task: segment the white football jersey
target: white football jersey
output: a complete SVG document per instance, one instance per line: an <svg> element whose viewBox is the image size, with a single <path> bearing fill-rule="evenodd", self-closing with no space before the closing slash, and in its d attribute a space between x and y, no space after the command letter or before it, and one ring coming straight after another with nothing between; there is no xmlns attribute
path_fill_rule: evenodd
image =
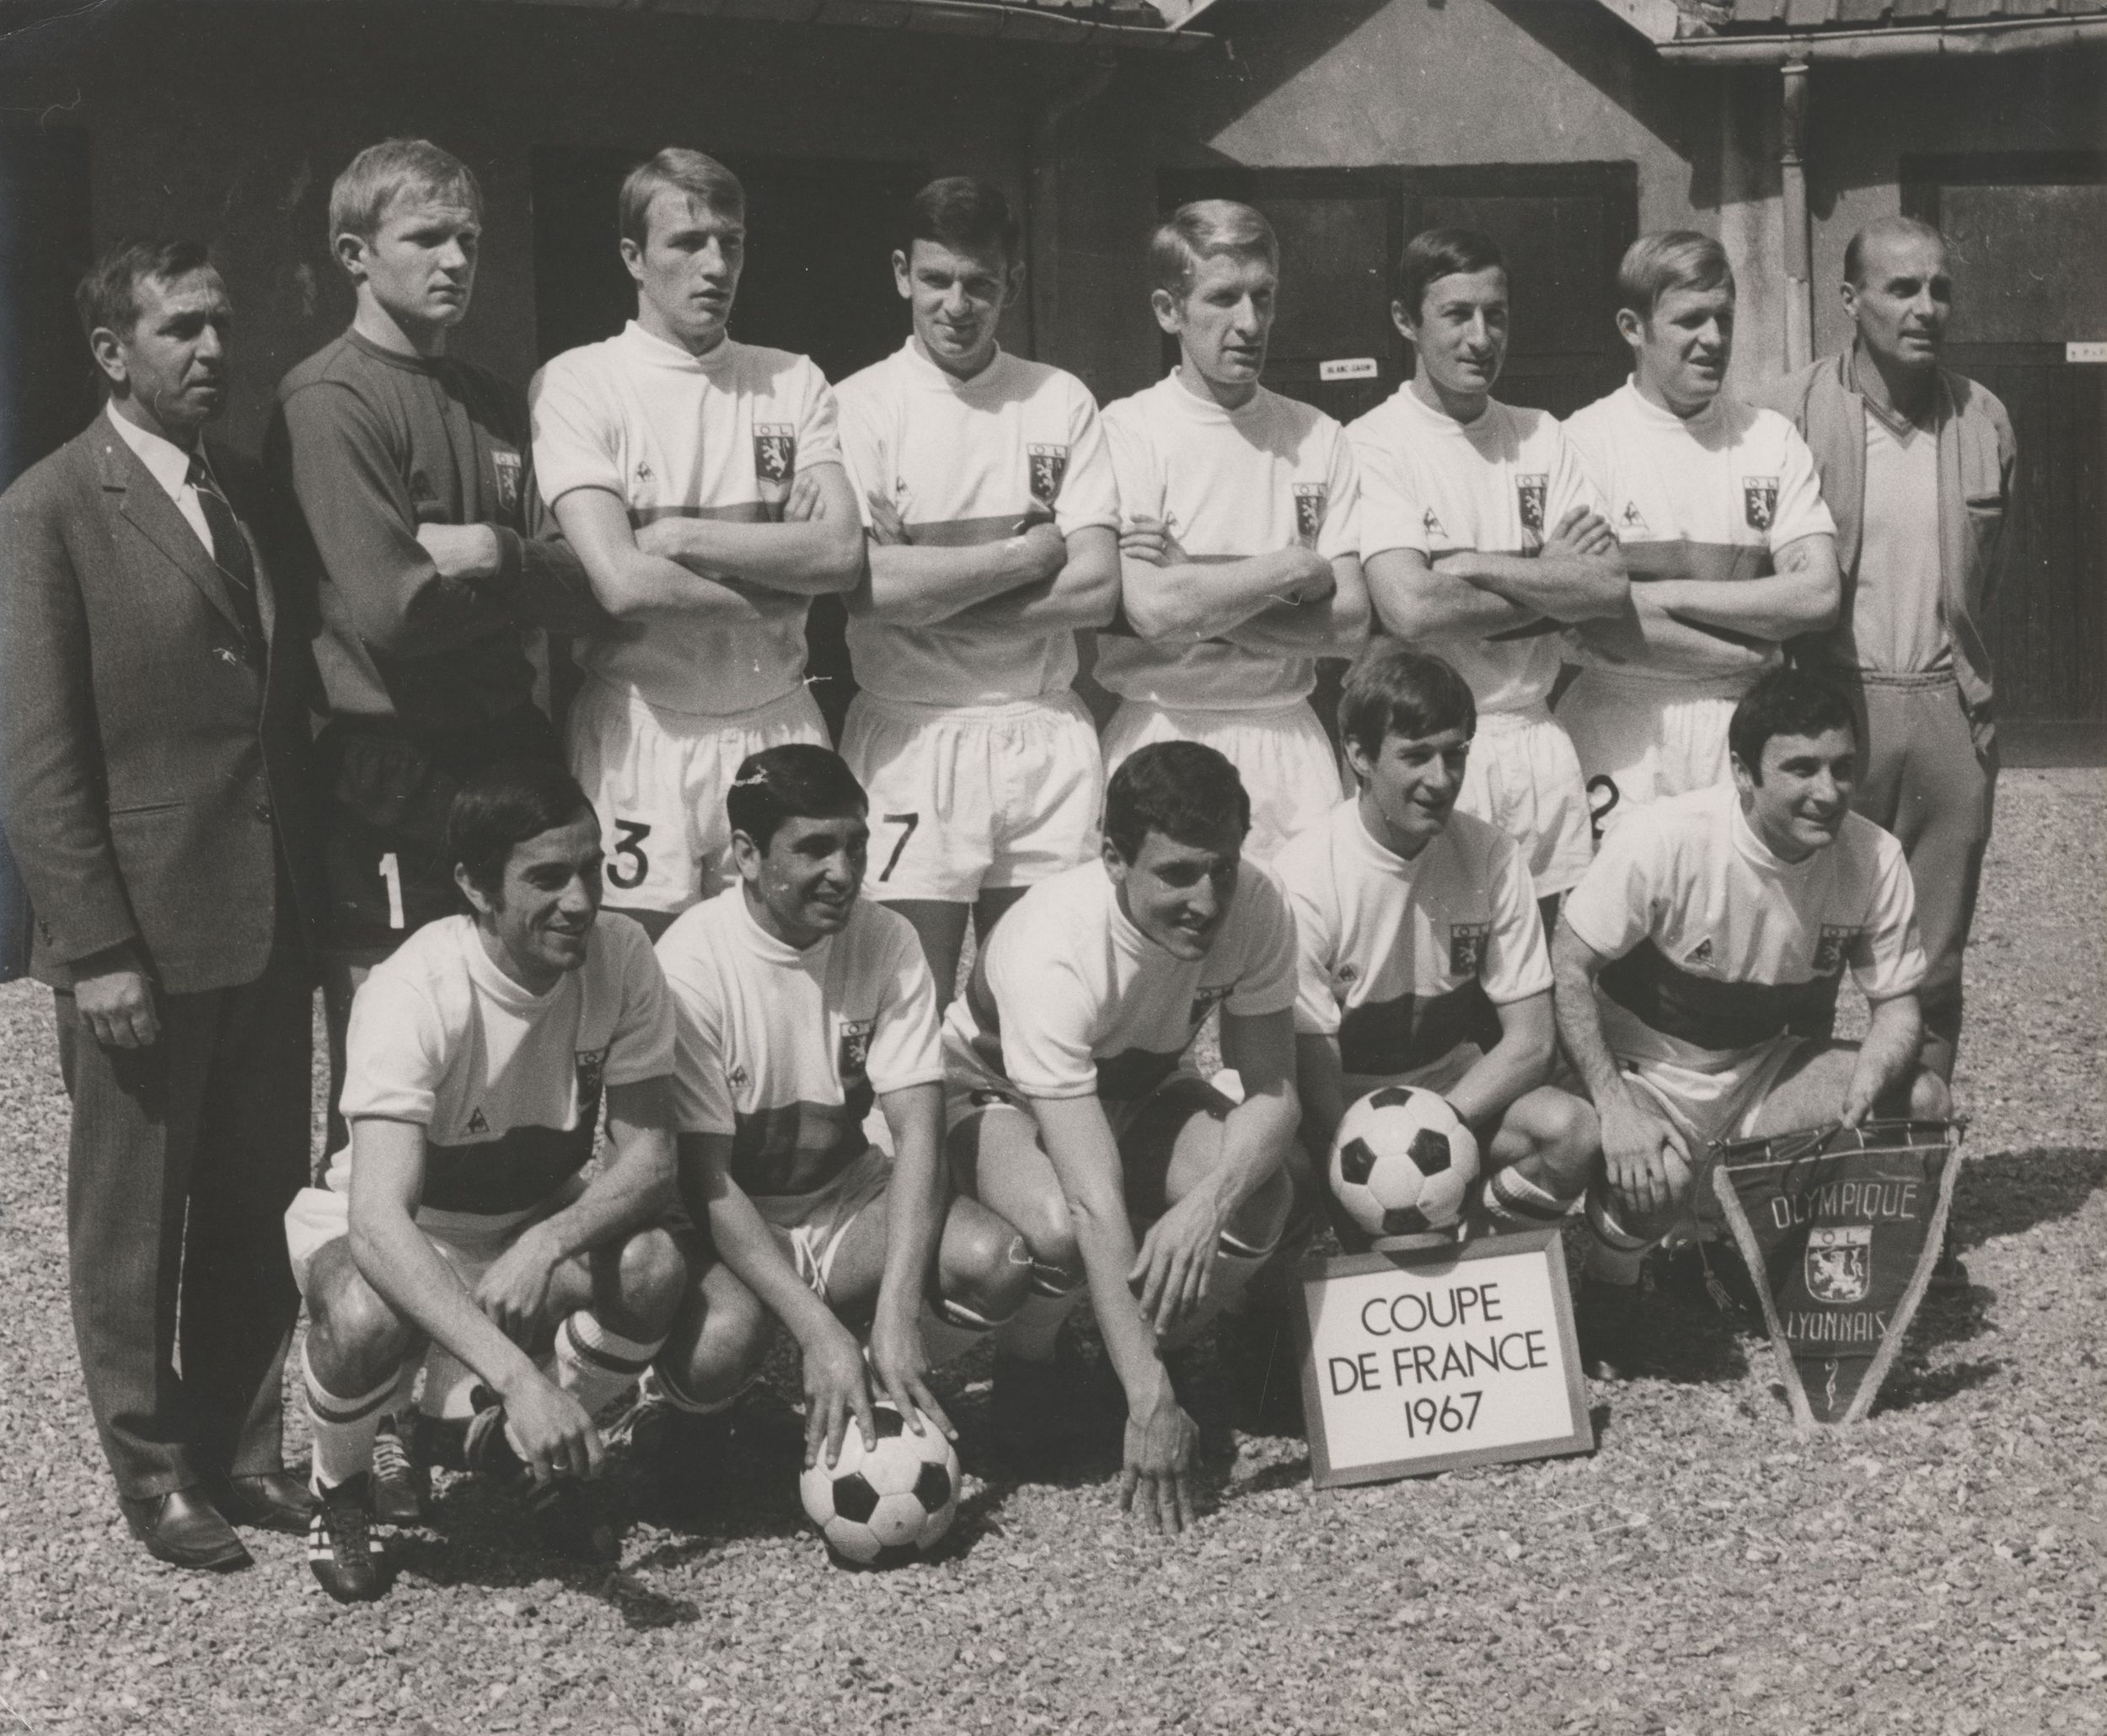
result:
<svg viewBox="0 0 2107 1736"><path fill-rule="evenodd" d="M574 488L600 488L623 501L633 528L669 516L756 522L778 520L797 470L841 461L834 395L808 358L726 339L701 357L646 332L632 320L618 336L561 353L543 367L529 388L537 485L551 506ZM760 624L731 627L669 610L573 640L582 667L615 688L672 713L714 716L745 713L782 698L802 681L807 598L758 586L750 592Z"/></svg>
<svg viewBox="0 0 2107 1736"><path fill-rule="evenodd" d="M1299 1035L1337 1036L1350 1097L1386 1079L1426 1066L1468 1042L1488 1051L1501 1037L1497 1007L1549 992L1553 981L1534 885L1515 844L1495 828L1461 812L1413 860L1402 859L1370 834L1355 798L1343 802L1322 822L1293 839L1272 863L1295 919L1299 958L1295 1023Z"/></svg>
<svg viewBox="0 0 2107 1736"><path fill-rule="evenodd" d="M871 492L891 501L905 522L911 543L928 546L968 546L1005 540L1031 522L1051 520L1064 537L1092 525L1118 530L1119 499L1094 398L1072 374L1002 352L970 381L960 382L930 361L910 340L898 351L845 380L838 389L844 458L867 526ZM1002 705L1068 689L1077 670L1074 631L1003 631L946 622L925 628L896 625L860 612L850 614L846 635L859 686L894 702L945 707Z"/></svg>
<svg viewBox="0 0 2107 1736"><path fill-rule="evenodd" d="M877 1096L944 1079L933 981L911 925L885 907L860 899L843 930L801 951L769 935L755 921L739 884L685 912L662 937L657 946L676 1016L678 1053L673 1072L677 1126L681 1132L732 1138L732 1176L750 1197L802 1196L827 1187L869 1146L862 1128Z"/></svg>
<svg viewBox="0 0 2107 1736"><path fill-rule="evenodd" d="M1123 518L1159 518L1195 564L1231 563L1303 544L1330 560L1359 553L1358 486L1351 447L1339 423L1310 406L1261 388L1249 403L1234 412L1198 397L1172 373L1147 389L1107 406L1104 413ZM1107 630L1099 639L1096 678L1119 696L1180 710L1279 710L1308 694L1315 683L1315 660L1250 650L1220 639L1188 646L1152 645L1123 631Z"/></svg>
<svg viewBox="0 0 2107 1736"><path fill-rule="evenodd" d="M1144 935L1120 910L1115 887L1101 861L1091 860L1035 885L1004 915L978 955L968 988L946 1015L944 1041L949 1081L954 1090L992 1089L1046 1099L1097 1095L1111 1103L1132 1103L1147 1096L1173 1072L1211 1010L1219 1004L1239 1016L1284 1011L1294 1004L1295 962L1293 921L1279 889L1263 871L1246 864L1211 951L1202 960L1182 961Z"/></svg>
<svg viewBox="0 0 2107 1736"><path fill-rule="evenodd" d="M463 914L430 923L410 935L361 985L351 1008L340 1109L346 1122L380 1118L416 1123L427 1130L423 1212L491 1217L523 1215L540 1204L592 1158L602 1089L669 1075L674 1061L673 1015L658 965L642 928L625 915L602 913L589 935L586 962L543 995L530 994L492 962L473 918ZM352 1153L336 1153L325 1181L336 1191L348 1191Z"/></svg>
<svg viewBox="0 0 2107 1736"><path fill-rule="evenodd" d="M1705 411L1686 421L1647 400L1632 381L1574 414L1563 428L1589 477L1609 506L1609 517L1637 585L1658 577L1749 578L1770 574L1776 551L1808 535L1835 533L1834 521L1821 497L1813 455L1787 418L1722 393ZM1775 643L1701 623L1688 622L1717 645L1700 652L1677 648L1638 662L1593 623L1574 628L1584 660L1668 680L1754 674L1782 661Z"/></svg>
<svg viewBox="0 0 2107 1736"><path fill-rule="evenodd" d="M1566 897L1562 911L1578 938L1611 961L1596 979L1606 1038L1620 1059L1668 1061L1707 1072L1725 1069L1787 1031L1826 1028L1847 966L1870 1003L1916 992L1925 973L1910 871L1899 841L1868 820L1850 813L1836 841L1798 865L1783 862L1754 834L1729 783L1663 800L1636 811L1607 833L1590 871Z"/></svg>
<svg viewBox="0 0 2107 1736"><path fill-rule="evenodd" d="M1492 401L1477 421L1466 425L1426 405L1407 384L1348 426L1361 485L1360 547L1364 558L1395 548L1417 550L1431 563L1460 550L1521 556L1539 553L1551 532L1576 506L1608 517L1553 416ZM1482 636L1426 640L1418 647L1445 658L1466 678L1481 712L1524 710L1546 701L1560 664L1562 624L1541 617L1529 624Z"/></svg>

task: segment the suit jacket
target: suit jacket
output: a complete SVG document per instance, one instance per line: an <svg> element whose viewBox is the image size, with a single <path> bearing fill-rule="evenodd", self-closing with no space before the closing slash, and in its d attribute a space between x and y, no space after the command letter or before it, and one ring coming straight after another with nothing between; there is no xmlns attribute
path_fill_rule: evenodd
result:
<svg viewBox="0 0 2107 1736"><path fill-rule="evenodd" d="M273 565L298 560L292 517L253 462L212 446L209 460L251 544L265 648L260 669L247 656L226 580L178 508L104 415L0 495L0 819L35 907L31 972L56 986L69 985L72 962L122 942L134 942L165 991L189 994L255 981L283 933L310 937L323 906L307 764L312 666L303 623L281 604ZM277 909L281 886L292 892L293 910Z"/></svg>

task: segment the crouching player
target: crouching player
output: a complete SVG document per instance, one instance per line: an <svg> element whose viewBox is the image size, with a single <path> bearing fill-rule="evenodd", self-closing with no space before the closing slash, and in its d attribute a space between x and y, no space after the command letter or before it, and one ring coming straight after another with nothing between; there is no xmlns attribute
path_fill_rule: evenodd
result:
<svg viewBox="0 0 2107 1736"><path fill-rule="evenodd" d="M614 1543L582 1486L603 1456L592 1417L632 1383L657 1353L685 1288L685 1266L662 1221L673 1202L673 1021L660 972L642 930L625 918L599 919L603 863L598 820L577 784L559 765L503 762L474 776L453 799L448 857L474 912L428 924L373 971L352 1004L341 1108L351 1135L320 1188L303 1189L286 1215L291 1259L311 1317L304 1359L319 1508L310 1530L309 1567L333 1599L367 1601L385 1589L384 1560L370 1531L373 1444L381 1413L396 1410L428 1342L452 1353L488 1390L466 1433L469 1468L533 1475L536 1513L550 1546L580 1559L611 1559ZM610 1149L592 1181L582 1181L605 1092ZM553 1335L553 1374L536 1364Z"/></svg>
<svg viewBox="0 0 2107 1736"><path fill-rule="evenodd" d="M738 884L685 913L658 946L677 1015L676 1098L682 1197L716 1250L692 1286L631 1432L675 1505L693 1512L719 1490L730 1404L759 1373L782 1325L802 1351L807 1464L835 1458L852 1414L872 1444L871 1379L913 1428L953 1428L927 1385L932 1345L956 1352L1020 1308L1029 1284L1028 1257L1016 1231L975 1201L951 1198L940 1160L943 1067L934 983L913 926L900 914L861 898L869 839L866 793L839 756L810 744L784 744L747 757L726 802ZM887 1160L864 1132L875 1098L897 1154ZM868 1331L870 1374L857 1340Z"/></svg>
<svg viewBox="0 0 2107 1736"><path fill-rule="evenodd" d="M1606 1176L1589 1197L1591 1278L1582 1286L1583 1354L1608 1379L1627 1361L1641 1256L1692 1209L1713 1143L1863 1120L1871 1113L1943 1119L1951 1106L1943 1081L1920 1064L1922 1024L1917 994L1927 967L1916 930L1913 885L1898 840L1849 809L1858 746L1849 701L1804 672L1785 667L1762 677L1734 709L1728 734L1733 782L1662 801L1610 832L1590 871L1567 900L1552 947L1558 1030L1600 1116ZM1801 1038L1798 1030L1829 1030L1842 972L1847 966L1871 1007L1863 1044Z"/></svg>
<svg viewBox="0 0 2107 1736"><path fill-rule="evenodd" d="M1142 746L1108 781L1102 858L1035 885L995 927L946 1023L953 1167L962 1186L1021 1230L1030 1248L1033 1297L1000 1339L994 1396L997 1430L1014 1449L1048 1441L1078 1408L1073 1359L1056 1361L1057 1331L1086 1283L1126 1405L1122 1503L1167 1531L1181 1530L1193 1518L1187 1478L1196 1435L1164 1361L1243 1290L1282 1239L1292 1198L1284 1165L1298 1123L1293 1076L1294 926L1282 895L1264 872L1239 873L1251 805L1234 767L1211 747L1173 741ZM1244 1096L1235 1105L1179 1064L1209 1011L1220 1005L1222 1061L1239 1074Z"/></svg>
<svg viewBox="0 0 2107 1736"><path fill-rule="evenodd" d="M1360 793L1289 844L1273 863L1295 917L1300 964L1295 1024L1305 1151L1321 1178L1338 1123L1349 1103L1386 1084L1420 1085L1444 1095L1477 1136L1484 1162L1483 1208L1495 1226L1514 1230L1558 1222L1585 1191L1600 1150L1595 1115L1584 1101L1547 1084L1555 1042L1551 963L1532 881L1518 845L1492 824L1456 811L1477 718L1472 690L1451 666L1391 640L1375 640L1349 671L1338 708L1342 741Z"/></svg>

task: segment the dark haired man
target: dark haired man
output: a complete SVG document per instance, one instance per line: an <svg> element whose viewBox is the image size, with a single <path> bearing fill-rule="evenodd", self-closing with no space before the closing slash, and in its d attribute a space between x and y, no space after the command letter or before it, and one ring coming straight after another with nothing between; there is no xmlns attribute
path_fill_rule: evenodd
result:
<svg viewBox="0 0 2107 1736"><path fill-rule="evenodd" d="M1618 270L1616 322L1635 366L1627 383L1568 418L1564 431L1606 501L1633 588L1627 609L1577 626L1583 667L1557 710L1578 751L1599 837L1644 803L1727 780L1727 721L1736 701L1763 671L1781 662L1783 642L1832 622L1839 597L1833 528L1805 443L1782 416L1745 405L1723 390L1732 351L1736 285L1718 241L1691 231L1643 234L1627 251Z"/></svg>
<svg viewBox="0 0 2107 1736"><path fill-rule="evenodd" d="M1176 740L1139 747L1109 779L1101 858L1034 886L993 930L945 1025L953 1165L960 1186L1021 1230L1030 1251L1033 1296L1000 1338L995 1380L998 1427L1016 1447L1054 1437L1078 1406L1070 1371L1055 1359L1056 1333L1085 1283L1127 1406L1123 1503L1170 1532L1192 1523L1188 1477L1195 1433L1163 1360L1241 1294L1283 1238L1293 1195L1284 1165L1298 1127L1292 1013L1295 984L1295 924L1279 888L1265 872L1240 872L1250 803L1235 769L1213 747ZM1243 1096L1234 1105L1181 1064L1204 1021L1219 1006L1222 1062L1238 1074Z"/></svg>
<svg viewBox="0 0 2107 1736"><path fill-rule="evenodd" d="M341 1111L351 1133L320 1187L303 1189L285 1216L286 1240L311 1320L303 1369L314 1442L309 1567L339 1601L371 1600L387 1589L383 1556L370 1530L375 1430L429 1343L474 1376L465 1454L470 1468L533 1476L537 1519L550 1546L581 1560L609 1560L616 1546L583 1488L603 1457L592 1417L637 1378L657 1352L685 1287L685 1264L662 1221L673 1203L673 1015L647 937L626 919L600 919L602 859L598 818L569 774L546 761L508 761L476 773L453 801L446 847L459 889L474 910L426 924L368 975L352 1006ZM605 1096L609 1151L590 1181L582 1180ZM553 1332L553 1370L536 1361Z"/></svg>
<svg viewBox="0 0 2107 1736"><path fill-rule="evenodd" d="M675 1502L691 1508L708 1495L722 1462L727 1408L761 1369L781 1325L799 1343L807 1396L805 1463L837 1458L850 1417L873 1441L872 1387L896 1405L911 1428L952 1427L927 1385L932 1342L960 1350L1023 1304L1028 1258L1015 1230L982 1204L950 1196L941 1160L943 1067L933 983L911 926L898 914L861 898L870 837L865 792L839 755L811 744L788 744L748 757L726 797L738 884L682 915L658 942L678 1029L675 1086L683 1201L713 1246L652 1378L638 1429ZM884 1116L894 1155L877 1149L864 1129L874 1102ZM868 1331L868 1371L856 1331Z"/></svg>
<svg viewBox="0 0 2107 1736"><path fill-rule="evenodd" d="M0 816L35 908L30 969L55 989L61 1063L73 1106L67 1186L72 1310L88 1395L129 1525L153 1554L181 1566L226 1568L249 1559L226 1518L304 1525L308 1501L281 1463L281 1364L298 1303L272 1226L307 1171L312 932L321 903L307 801L307 651L282 588L298 558L282 533L293 512L252 465L200 437L225 404L230 303L202 245L149 241L114 249L81 283L78 308L109 402L83 432L20 477L0 500Z"/></svg>
<svg viewBox="0 0 2107 1736"><path fill-rule="evenodd" d="M826 726L804 683L806 617L812 596L852 588L863 566L860 521L841 463L834 393L808 358L731 340L727 328L745 259L745 194L732 172L700 152L669 147L634 169L619 192L620 253L637 290L637 316L617 335L555 356L531 385L536 469L555 515L614 624L576 642L587 678L568 721L570 760L602 817L612 906L636 916L653 935L720 883L726 844L724 795L737 767L748 753L786 742L827 742Z"/></svg>
<svg viewBox="0 0 2107 1736"><path fill-rule="evenodd" d="M1809 648L1854 692L1863 761L1853 800L1857 811L1899 836L1912 871L1928 968L1922 991L1927 1065L1950 1080L1961 1027L1963 959L1991 826L1997 769L1992 680L1983 620L2002 560L2018 449L2008 414L1994 394L1939 364L1953 290L1943 238L1927 223L1897 216L1870 223L1847 244L1842 297L1855 330L1851 348L1766 388L1760 399L1788 417L1808 441L1836 528L1845 599L1838 625Z"/></svg>
<svg viewBox="0 0 2107 1736"><path fill-rule="evenodd" d="M1360 792L1284 849L1273 865L1295 918L1300 964L1295 1027L1305 1151L1321 1176L1339 1119L1353 1101L1385 1085L1418 1085L1445 1096L1477 1136L1484 1158L1483 1208L1504 1228L1560 1222L1594 1174L1599 1147L1594 1116L1584 1101L1547 1083L1555 1052L1551 966L1534 885L1518 844L1488 822L1457 811L1477 721L1470 687L1448 664L1386 638L1375 640L1348 673L1338 708L1342 743Z"/></svg>
<svg viewBox="0 0 2107 1736"><path fill-rule="evenodd" d="M1108 452L1091 392L1070 373L1002 351L999 323L1023 287L1020 227L1000 190L961 176L932 181L913 201L904 245L892 256L896 286L911 309L913 332L901 349L839 386L843 453L869 529L869 581L851 599L848 636L860 690L850 706L841 751L869 792L881 859L870 890L914 923L935 976L940 1005L952 998L969 909L982 935L1028 885L1084 860L1092 849L1103 788L1095 729L1070 684L1076 670L1075 630L1109 622L1118 592L1118 499Z"/></svg>
<svg viewBox="0 0 2107 1736"><path fill-rule="evenodd" d="M1696 1187L1714 1142L1841 1123L1854 1127L1874 1112L1943 1117L1950 1104L1943 1080L1922 1067L1919 992L1925 973L1910 875L1897 840L1850 809L1858 744L1848 702L1835 689L1789 667L1763 676L1736 706L1729 727L1734 781L1658 802L1610 832L1589 873L1565 901L1552 949L1558 1031L1599 1117L1606 1176L1589 1194L1593 1283L1584 1287L1584 1349L1603 1367L1614 1366L1643 1253L1702 1200ZM1798 1034L1827 1026L1847 967L1872 1008L1863 1043L1836 1043Z"/></svg>
<svg viewBox="0 0 2107 1736"><path fill-rule="evenodd" d="M1584 871L1593 855L1584 790L1572 742L1547 707L1558 670L1562 626L1623 612L1629 594L1600 496L1588 481L1554 417L1493 399L1509 339L1509 278L1501 251L1489 238L1464 228L1436 228L1413 237L1397 263L1391 318L1414 349L1414 374L1391 399L1349 426L1361 480L1360 549L1372 607L1386 630L1441 656L1469 682L1478 719L1456 805L1513 838L1550 919L1557 900Z"/></svg>

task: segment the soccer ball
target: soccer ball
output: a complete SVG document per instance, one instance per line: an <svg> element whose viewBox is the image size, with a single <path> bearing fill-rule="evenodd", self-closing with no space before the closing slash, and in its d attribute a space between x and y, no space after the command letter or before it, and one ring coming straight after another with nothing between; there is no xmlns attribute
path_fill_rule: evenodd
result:
<svg viewBox="0 0 2107 1736"><path fill-rule="evenodd" d="M946 1534L955 1517L959 1493L959 1464L952 1445L934 1423L925 1420L920 1436L908 1429L898 1410L882 1403L875 1406L877 1443L866 1450L860 1428L853 1421L845 1433L839 1457L830 1470L823 1459L801 1474L800 1492L806 1512L836 1557L856 1566L894 1567L930 1551Z"/></svg>
<svg viewBox="0 0 2107 1736"><path fill-rule="evenodd" d="M1442 1230L1457 1222L1479 1170L1479 1152L1474 1136L1445 1097L1428 1089L1395 1085L1376 1090L1349 1106L1339 1123L1327 1165L1331 1187L1353 1222L1371 1237L1397 1237Z"/></svg>

